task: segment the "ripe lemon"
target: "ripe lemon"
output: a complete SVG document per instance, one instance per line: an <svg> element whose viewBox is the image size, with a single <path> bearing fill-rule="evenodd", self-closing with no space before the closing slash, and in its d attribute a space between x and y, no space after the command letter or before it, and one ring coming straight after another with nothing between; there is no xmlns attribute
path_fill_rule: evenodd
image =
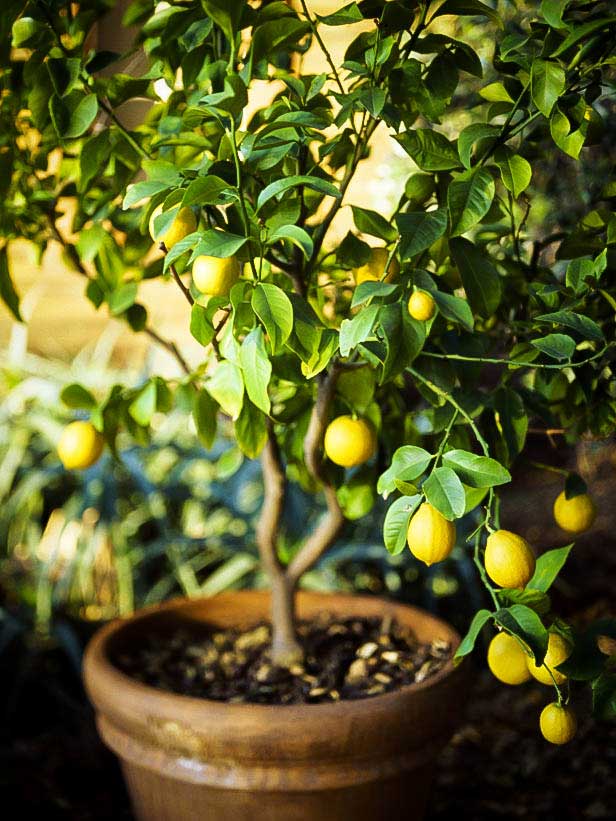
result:
<svg viewBox="0 0 616 821"><path fill-rule="evenodd" d="M493 675L502 682L509 685L519 685L530 679L531 675L527 665L528 656L516 638L504 632L500 632L492 639L488 648L487 659L488 665Z"/></svg>
<svg viewBox="0 0 616 821"><path fill-rule="evenodd" d="M527 660L528 669L534 678L545 685L561 684L566 680L566 676L555 668L566 660L571 653L571 646L560 634L551 632L548 641L548 649L544 661L546 666L537 666L533 658L529 656Z"/></svg>
<svg viewBox="0 0 616 821"><path fill-rule="evenodd" d="M574 534L579 534L588 530L594 523L596 516L596 506L591 496L587 494L581 494L567 499L564 491L559 494L554 503L553 511L554 519L561 529Z"/></svg>
<svg viewBox="0 0 616 821"><path fill-rule="evenodd" d="M371 248L370 257L368 262L358 268L353 269L353 274L356 284L358 285L366 281L377 281L382 279L389 256L389 252L387 248L381 247ZM390 282L396 278L400 270L400 266L397 259L393 257L389 266L385 281Z"/></svg>
<svg viewBox="0 0 616 821"><path fill-rule="evenodd" d="M485 555L485 568L490 578L498 585L505 588L524 588L534 573L535 567L535 559L531 547L521 536L506 530L498 530L490 535L487 540Z"/></svg>
<svg viewBox="0 0 616 821"><path fill-rule="evenodd" d="M454 547L456 539L456 528L454 524L443 517L441 513L429 503L425 502L421 504L409 523L407 534L407 542L412 554L429 566L448 557Z"/></svg>
<svg viewBox="0 0 616 821"><path fill-rule="evenodd" d="M418 321L429 321L434 315L436 308L435 302L432 296L428 293L424 291L415 291L408 300L408 311L411 317Z"/></svg>
<svg viewBox="0 0 616 821"><path fill-rule="evenodd" d="M104 440L102 436L89 421L75 421L66 426L61 435L57 448L58 455L66 469L85 469L94 464L99 458L103 450Z"/></svg>
<svg viewBox="0 0 616 821"><path fill-rule="evenodd" d="M545 739L552 744L561 745L567 743L575 736L577 728L577 722L575 714L572 709L554 702L547 705L542 711L540 715L540 726L541 732Z"/></svg>
<svg viewBox="0 0 616 821"><path fill-rule="evenodd" d="M180 208L171 225L164 234L156 237L154 227L154 221L163 211L162 203L152 211L149 221L149 231L153 240L159 243L163 243L168 251L178 242L196 230L197 226L197 221L193 211L190 207L184 207Z"/></svg>
<svg viewBox="0 0 616 821"><path fill-rule="evenodd" d="M336 418L327 427L324 439L324 449L327 456L334 463L347 468L356 466L365 462L375 453L377 441L374 430L370 423L365 420L353 417L349 415L344 415Z"/></svg>
<svg viewBox="0 0 616 821"><path fill-rule="evenodd" d="M242 269L240 263L235 257L221 258L205 255L197 256L193 264L192 271L193 281L196 287L201 293L211 296L227 296L233 286L239 279Z"/></svg>

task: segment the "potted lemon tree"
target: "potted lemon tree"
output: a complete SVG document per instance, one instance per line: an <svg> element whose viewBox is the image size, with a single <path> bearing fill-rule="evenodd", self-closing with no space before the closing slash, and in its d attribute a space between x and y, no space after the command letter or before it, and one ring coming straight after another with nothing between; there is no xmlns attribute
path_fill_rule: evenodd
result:
<svg viewBox="0 0 616 821"><path fill-rule="evenodd" d="M564 443L613 434L616 418L614 371L614 182L608 179L561 225L547 228L552 189L542 172L542 156L558 153L570 165L600 144L606 90L613 79L613 23L608 3L581 0L529 3L504 23L494 4L470 0L361 0L325 12L322 4L227 0L189 0L174 4L137 0L126 7L123 24L135 30L135 50L124 56L98 44L92 30L109 3L14 2L3 18L3 153L0 269L2 298L18 320L20 301L9 271L7 245L14 237L61 243L91 302L164 348L178 365L175 379L155 375L139 386L116 386L103 398L70 384L62 397L80 416L63 433L57 451L67 469L86 469L124 436L146 443L152 419L178 403L190 406L197 435L210 446L220 425L233 434L239 452L263 465L263 503L255 538L271 592L228 593L209 601L173 602L102 630L87 652L85 677L105 740L122 758L136 812L142 818L371 818L421 818L435 756L455 728L468 655L484 627L492 630L487 663L506 685L535 678L553 689L537 722L546 740L561 745L576 733L570 681L591 682L597 715L613 716L616 681L597 636L616 636L613 622L600 622L578 635L551 610L550 591L572 545L545 552L499 525L499 496L526 445L528 427L557 429ZM448 625L418 610L371 599L298 593L302 577L334 543L349 519L369 515L378 494L388 501L383 544L393 555L407 549L426 566L448 559L454 548L471 553L487 597L462 641ZM186 301L186 322L201 351L196 361L153 325L140 298L144 282L164 278ZM353 182L379 138L407 172L387 212ZM288 483L297 483L323 503L323 514L289 556L281 525ZM579 476L570 474L554 504L555 521L572 537L592 526L596 508ZM58 226L58 198L71 197L76 207L71 237ZM150 101L142 122L132 125L126 111L135 99ZM332 30L348 38L344 56L335 59L327 43ZM317 53L323 70L307 72L304 54Z"/></svg>

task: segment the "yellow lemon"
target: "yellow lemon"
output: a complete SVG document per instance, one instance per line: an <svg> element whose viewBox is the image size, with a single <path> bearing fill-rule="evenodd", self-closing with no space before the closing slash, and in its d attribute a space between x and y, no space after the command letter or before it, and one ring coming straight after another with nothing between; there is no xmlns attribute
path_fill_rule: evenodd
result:
<svg viewBox="0 0 616 821"><path fill-rule="evenodd" d="M554 702L547 705L542 711L540 715L540 726L541 732L545 739L552 744L561 745L567 743L575 736L577 728L577 722L575 714L572 709L566 706Z"/></svg>
<svg viewBox="0 0 616 821"><path fill-rule="evenodd" d="M435 302L432 296L428 293L424 291L415 291L408 300L408 311L411 317L418 321L429 321L434 315L436 308Z"/></svg>
<svg viewBox="0 0 616 821"><path fill-rule="evenodd" d="M190 207L184 207L180 208L171 225L164 234L156 237L154 227L154 220L163 212L163 206L161 203L151 214L149 222L149 229L152 239L159 243L163 243L168 251L178 242L196 230L197 226L197 221L193 211Z"/></svg>
<svg viewBox="0 0 616 821"><path fill-rule="evenodd" d="M519 685L530 679L531 675L527 665L528 656L516 638L504 632L500 632L492 639L488 648L487 659L488 665L494 676L502 682L509 685Z"/></svg>
<svg viewBox="0 0 616 821"><path fill-rule="evenodd" d="M192 276L195 286L201 293L211 296L227 296L233 286L239 279L242 269L241 265L235 257L221 258L205 255L201 255L195 259L192 269Z"/></svg>
<svg viewBox="0 0 616 821"><path fill-rule="evenodd" d="M534 678L545 685L561 684L566 680L566 676L555 668L566 660L571 653L571 646L560 634L551 632L548 641L548 649L544 661L545 666L537 666L533 658L529 656L527 660L528 669Z"/></svg>
<svg viewBox="0 0 616 821"><path fill-rule="evenodd" d="M358 285L366 281L377 281L382 279L389 256L389 252L387 248L381 247L371 249L369 261L358 268L353 269L353 274L356 284ZM385 281L390 282L396 278L400 270L400 266L397 259L393 257L389 266Z"/></svg>
<svg viewBox="0 0 616 821"><path fill-rule="evenodd" d="M371 424L365 420L347 415L336 417L327 427L324 439L324 447L327 457L336 464L347 468L356 466L365 462L375 453L377 444L375 432Z"/></svg>
<svg viewBox="0 0 616 821"><path fill-rule="evenodd" d="M533 575L535 568L535 558L531 547L521 536L506 530L499 530L489 535L487 540L485 555L485 568L490 578L498 585L505 588L524 588Z"/></svg>
<svg viewBox="0 0 616 821"><path fill-rule="evenodd" d="M59 458L67 469L85 469L94 464L99 458L103 450L104 440L102 436L89 421L75 421L67 426L62 433L57 448Z"/></svg>
<svg viewBox="0 0 616 821"><path fill-rule="evenodd" d="M429 566L448 557L454 547L456 539L456 529L454 524L443 517L441 513L429 503L425 502L421 504L409 523L407 534L407 542L412 554Z"/></svg>
<svg viewBox="0 0 616 821"><path fill-rule="evenodd" d="M587 494L581 494L567 499L564 491L559 494L554 503L553 511L554 519L561 529L574 534L579 534L588 530L594 523L596 516L596 506L593 499Z"/></svg>

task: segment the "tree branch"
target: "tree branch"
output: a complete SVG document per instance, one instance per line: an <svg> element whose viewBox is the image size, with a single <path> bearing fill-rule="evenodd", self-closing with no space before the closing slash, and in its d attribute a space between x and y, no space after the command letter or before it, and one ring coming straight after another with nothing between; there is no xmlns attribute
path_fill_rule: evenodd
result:
<svg viewBox="0 0 616 821"><path fill-rule="evenodd" d="M260 515L256 530L256 539L262 563L269 576L273 578L282 574L283 568L278 557L277 548L277 538L283 509L286 486L286 479L279 448L274 432L272 421L267 419L268 438L261 455L264 491L264 497Z"/></svg>
<svg viewBox="0 0 616 821"><path fill-rule="evenodd" d="M339 534L344 523L344 519L335 488L324 474L321 453L323 438L327 424L329 408L334 397L336 384L341 369L336 361L327 375L321 375L315 404L313 408L304 444L304 457L308 471L315 480L322 483L327 507L327 512L287 567L286 574L294 586L306 570L313 566L320 557L333 543Z"/></svg>

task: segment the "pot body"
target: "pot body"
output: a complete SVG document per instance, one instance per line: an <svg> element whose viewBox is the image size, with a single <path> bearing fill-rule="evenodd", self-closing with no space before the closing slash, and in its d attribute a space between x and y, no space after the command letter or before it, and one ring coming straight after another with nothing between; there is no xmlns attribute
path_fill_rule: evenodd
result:
<svg viewBox="0 0 616 821"><path fill-rule="evenodd" d="M460 720L465 696L466 666L447 665L432 677L394 692L367 699L326 704L283 706L230 704L187 697L155 689L125 676L112 662L113 656L149 635L205 622L216 627L249 627L269 617L269 595L261 591L232 592L201 600L178 600L136 613L132 618L110 624L98 632L87 647L84 663L84 679L104 742L120 757L137 819L141 821L333 821L409 821L422 818L429 793L435 761ZM373 598L299 592L297 599L298 617L305 620L324 612L343 617L388 616L411 628L421 642L441 638L457 646L460 637L448 624L418 609Z"/></svg>

